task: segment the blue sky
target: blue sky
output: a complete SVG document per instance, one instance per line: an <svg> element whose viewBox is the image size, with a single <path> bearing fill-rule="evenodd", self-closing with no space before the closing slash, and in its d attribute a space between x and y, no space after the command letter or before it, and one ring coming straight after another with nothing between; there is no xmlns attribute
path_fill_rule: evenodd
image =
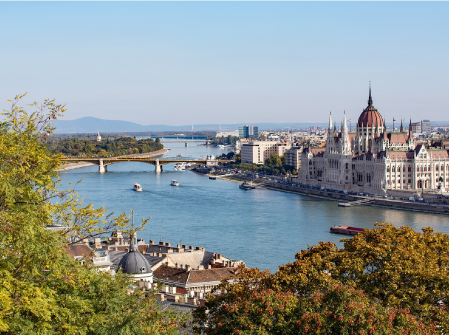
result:
<svg viewBox="0 0 449 335"><path fill-rule="evenodd" d="M394 118L448 120L449 62L449 2L0 2L0 108L8 108L6 101L18 93L28 92L28 99L40 101L48 97L66 103L68 110L65 119L74 119L85 116L131 121L143 124L171 124L286 122L326 122L330 111L338 121L345 109L349 118L356 119L366 105L368 96L368 82L372 81L373 103L387 120Z"/></svg>

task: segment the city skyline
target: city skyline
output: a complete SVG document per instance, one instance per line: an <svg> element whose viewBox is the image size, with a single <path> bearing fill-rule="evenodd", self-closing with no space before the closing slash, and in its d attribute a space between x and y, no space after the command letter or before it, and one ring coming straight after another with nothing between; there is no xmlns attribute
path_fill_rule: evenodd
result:
<svg viewBox="0 0 449 335"><path fill-rule="evenodd" d="M267 3L263 2L209 3L23 3L1 2L0 41L4 47L3 61L0 65L0 102L2 110L9 107L5 100L27 91L29 102L53 98L58 102L67 104L68 111L63 121L89 116L109 120L124 120L144 125L157 124L177 125L215 123L220 124L253 122L314 123L327 117L330 111L338 119L343 117L343 110L354 121L366 104L368 84L371 80L374 106L389 120L411 117L413 122L424 119L447 121L446 93L449 81L449 46L444 41L449 32L447 19L449 3L321 3Z"/></svg>

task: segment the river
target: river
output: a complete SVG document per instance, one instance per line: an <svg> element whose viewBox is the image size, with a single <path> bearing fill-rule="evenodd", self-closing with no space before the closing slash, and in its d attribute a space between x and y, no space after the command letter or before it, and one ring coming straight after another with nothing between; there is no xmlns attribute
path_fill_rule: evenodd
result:
<svg viewBox="0 0 449 335"><path fill-rule="evenodd" d="M345 236L329 234L329 227L335 225L347 225L365 228L373 228L375 222L389 222L397 226L408 225L417 231L428 225L440 232L449 233L449 216L418 213L372 207L358 206L347 208L338 207L337 202L259 188L249 191L240 190L237 183L224 180L209 180L207 176L188 171L174 171L173 164L163 166L164 172L156 175L153 165L127 162L108 166L108 173L98 174L98 166L90 166L60 173L62 184L67 188L72 183L82 180L76 187L77 193L84 197L87 203L92 202L95 207L103 206L116 213L135 211L135 220L151 217L144 232L140 232L138 237L160 241L206 247L208 251L220 253L227 257L242 260L249 266L276 271L278 266L293 261L295 253L321 241L330 241L341 245L340 239ZM190 142L187 148L184 143L165 142L164 146L171 150L160 158L171 158L180 154L185 158L204 158L208 155L215 155L229 152L215 147L198 146L198 142ZM143 192L135 192L131 190L134 183L142 184ZM169 186L172 179L179 180L180 187Z"/></svg>

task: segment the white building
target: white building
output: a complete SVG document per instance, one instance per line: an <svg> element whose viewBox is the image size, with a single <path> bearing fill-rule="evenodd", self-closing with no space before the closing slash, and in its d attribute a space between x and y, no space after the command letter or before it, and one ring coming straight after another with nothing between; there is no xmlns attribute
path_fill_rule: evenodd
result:
<svg viewBox="0 0 449 335"><path fill-rule="evenodd" d="M325 148L318 148L310 146L304 149L301 159L301 169L298 177L298 181L306 184L340 190L347 190L380 194L387 190L422 191L437 190L443 192L449 185L449 150L437 149L428 149L424 145L415 143L412 132L411 120L408 133L400 132L387 133L384 120L379 112L374 108L370 88L368 105L359 117L355 133L349 133L345 116L339 133L335 131L330 114L329 119L328 135Z"/></svg>
<svg viewBox="0 0 449 335"><path fill-rule="evenodd" d="M242 145L241 150L241 162L251 164L263 164L269 158L271 154L275 153L282 157L287 150L291 148L291 144L287 142L271 141L252 141Z"/></svg>
<svg viewBox="0 0 449 335"><path fill-rule="evenodd" d="M232 131L220 131L215 134L215 137L218 138L231 136L238 137L239 135L239 130L234 130Z"/></svg>

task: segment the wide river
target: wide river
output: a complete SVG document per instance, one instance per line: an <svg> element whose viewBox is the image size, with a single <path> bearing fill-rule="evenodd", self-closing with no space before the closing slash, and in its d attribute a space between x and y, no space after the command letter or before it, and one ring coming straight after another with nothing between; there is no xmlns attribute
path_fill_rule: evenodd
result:
<svg viewBox="0 0 449 335"><path fill-rule="evenodd" d="M424 227L429 226L441 232L449 233L449 216L426 214L362 206L343 208L337 207L337 202L259 188L249 191L240 190L237 183L224 180L209 180L207 176L188 171L174 171L173 164L164 166L162 174L155 174L153 165L126 162L108 166L108 173L98 174L98 166L91 166L59 173L64 186L69 187L68 183L83 180L76 187L77 193L84 197L87 203L91 202L97 207L103 206L116 213L135 211L135 220L151 217L144 232L140 232L138 236L146 240L165 241L174 244L183 244L205 247L208 251L220 253L227 257L243 260L250 267L266 268L275 272L278 266L293 261L297 252L321 241L330 241L340 244L342 236L329 233L329 227L336 225L347 225L366 228L373 228L375 222L389 222L397 226L408 225L419 231ZM208 155L216 155L228 151L212 147L198 146L198 142L190 142L187 149L183 143L164 142L165 147L170 150L163 158L176 157L179 153L185 158L204 158ZM131 189L134 183L141 183L144 192L135 192ZM169 186L172 179L179 180L180 187Z"/></svg>

